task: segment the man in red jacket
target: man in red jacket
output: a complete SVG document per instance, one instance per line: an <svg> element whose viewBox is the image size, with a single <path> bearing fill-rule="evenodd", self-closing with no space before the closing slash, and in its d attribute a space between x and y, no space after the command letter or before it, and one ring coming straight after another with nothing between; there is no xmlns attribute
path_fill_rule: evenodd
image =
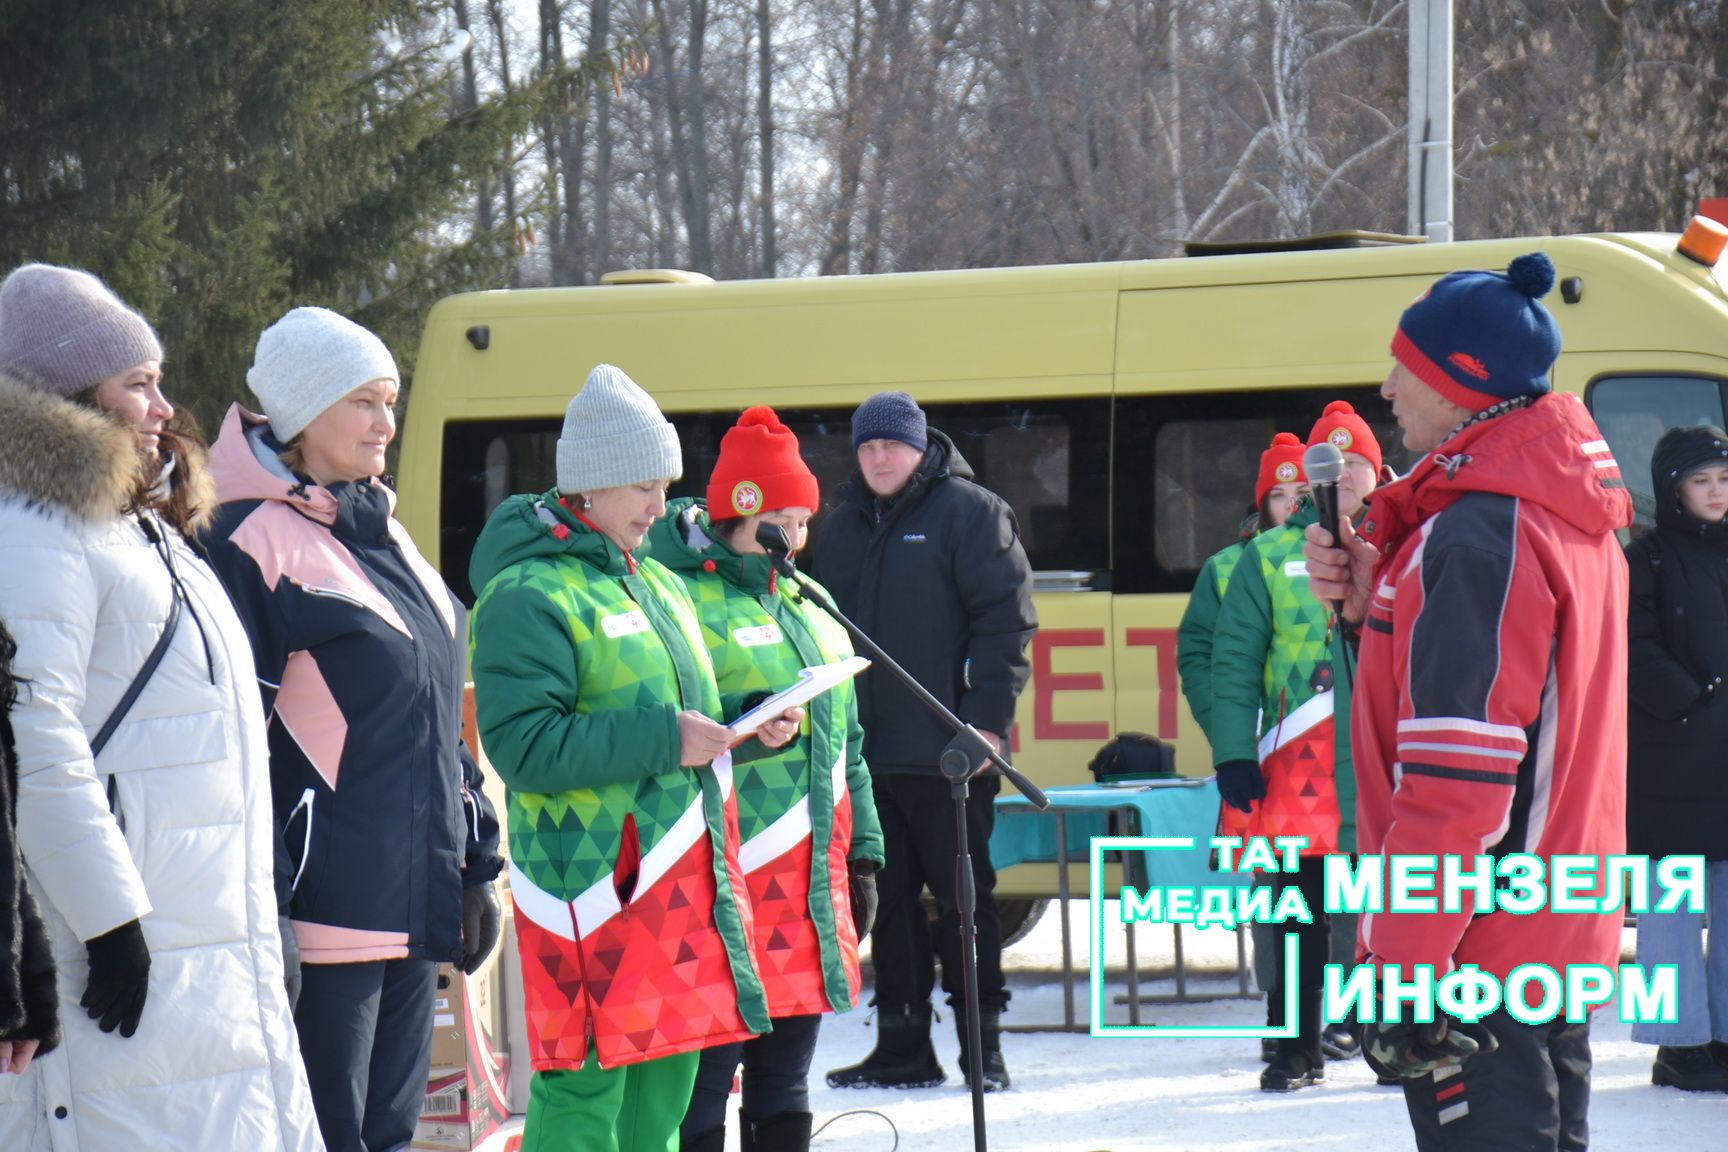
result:
<svg viewBox="0 0 1728 1152"><path fill-rule="evenodd" d="M1538 252L1515 259L1506 273L1458 272L1443 278L1405 311L1391 346L1396 364L1383 386L1410 450L1426 453L1405 478L1380 490L1339 549L1323 528L1310 527L1307 551L1314 595L1343 602L1345 628L1361 630L1352 724L1361 853L1480 856L1584 854L1597 857L1624 852L1627 574L1614 531L1631 523L1633 506L1606 443L1577 397L1552 393L1547 375L1561 348L1557 324L1538 300L1553 286L1554 266ZM1564 1150L1588 1146L1589 1023L1520 1023L1502 1008L1472 1027L1437 1012L1433 1024L1370 1024L1369 1052L1401 1075L1419 1149ZM1457 912L1364 914L1359 945L1365 964L1433 967L1434 976L1471 964L1502 981L1519 965L1618 964L1621 912L1512 914L1479 907L1467 893Z"/></svg>

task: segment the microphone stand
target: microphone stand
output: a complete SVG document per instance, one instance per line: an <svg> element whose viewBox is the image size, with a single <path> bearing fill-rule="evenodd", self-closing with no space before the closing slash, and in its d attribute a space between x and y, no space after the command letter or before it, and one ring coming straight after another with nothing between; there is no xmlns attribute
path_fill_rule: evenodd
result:
<svg viewBox="0 0 1728 1152"><path fill-rule="evenodd" d="M976 949L976 891L969 845L967 814L968 782L986 762L994 764L1038 811L1050 806L1043 792L990 746L979 731L959 718L837 608L829 597L795 567L784 531L778 525L760 524L756 540L765 548L776 571L799 587L801 595L836 620L876 662L887 669L956 733L956 738L942 751L938 767L949 784L954 803L957 847L955 891L961 918L961 952L967 1016L969 1081L972 1104L975 1152L987 1152L982 1069L982 1049Z"/></svg>

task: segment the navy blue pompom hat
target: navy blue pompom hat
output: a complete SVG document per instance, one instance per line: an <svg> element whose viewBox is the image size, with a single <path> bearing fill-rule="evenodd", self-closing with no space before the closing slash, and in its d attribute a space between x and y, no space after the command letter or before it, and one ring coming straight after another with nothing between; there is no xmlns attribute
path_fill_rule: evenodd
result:
<svg viewBox="0 0 1728 1152"><path fill-rule="evenodd" d="M1404 311L1390 349L1397 361L1449 401L1478 412L1509 399L1544 395L1552 389L1548 375L1562 347L1554 316L1538 301L1553 288L1555 268L1547 255L1537 251L1514 259L1505 274L1482 271L1459 271L1443 277Z"/></svg>
<svg viewBox="0 0 1728 1152"><path fill-rule="evenodd" d="M889 391L872 395L855 410L851 419L852 441L854 450L867 441L878 439L894 440L907 444L921 452L926 450L928 443L926 415L913 398L905 392Z"/></svg>

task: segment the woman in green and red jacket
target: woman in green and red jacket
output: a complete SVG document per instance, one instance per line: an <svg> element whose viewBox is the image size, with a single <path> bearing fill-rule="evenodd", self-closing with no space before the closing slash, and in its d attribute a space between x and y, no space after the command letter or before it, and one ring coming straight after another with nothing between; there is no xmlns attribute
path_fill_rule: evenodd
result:
<svg viewBox="0 0 1728 1152"><path fill-rule="evenodd" d="M775 1027L764 1037L704 1050L690 1108L682 1128L682 1152L717 1152L724 1147L725 1106L734 1074L743 1063L741 1124L746 1130L744 1147L807 1149L811 1130L807 1078L822 1013L850 1011L859 995L858 942L868 930L874 902L874 870L885 860L852 684L848 681L810 702L808 731L769 757L739 763L737 782L742 861L754 916L756 954ZM800 457L797 439L769 407L753 407L724 436L706 500L678 500L650 534L655 556L683 578L690 592L722 693L751 695L783 689L796 681L800 668L846 659L853 651L845 629L778 576L754 534L760 523L783 527L794 552L803 546L819 496L818 482Z"/></svg>
<svg viewBox="0 0 1728 1152"><path fill-rule="evenodd" d="M1306 445L1293 433L1279 432L1261 456L1255 486L1255 511L1243 522L1237 539L1211 556L1202 565L1178 628L1178 668L1182 693L1203 733L1211 741L1212 663L1214 639L1219 610L1232 573L1254 535L1280 527L1297 508L1306 488L1301 466Z"/></svg>
<svg viewBox="0 0 1728 1152"><path fill-rule="evenodd" d="M1298 1035L1281 1041L1260 1080L1263 1091L1289 1091L1324 1081L1323 1037L1319 1016L1321 981L1331 951L1330 922L1323 908L1322 867L1324 855L1354 849L1354 788L1347 741L1336 741L1334 706L1347 706L1349 693L1335 693L1330 610L1311 595L1303 552L1305 527L1316 519L1312 506L1304 504L1281 526L1249 541L1228 583L1214 633L1210 738L1221 801L1241 815L1220 823L1225 833L1256 837L1306 837L1298 871L1272 874L1274 891L1297 887L1314 915L1311 924L1283 924L1278 955L1283 956L1283 936L1299 939ZM1308 446L1327 441L1339 449L1345 465L1337 487L1340 516L1356 516L1377 483L1383 456L1370 428L1347 402L1330 403L1309 434ZM1284 1002L1282 980L1272 991L1274 1011Z"/></svg>
<svg viewBox="0 0 1728 1152"><path fill-rule="evenodd" d="M516 911L534 1077L522 1152L675 1149L702 1050L769 1030L768 1006L752 958L750 906L738 857L737 813L723 701L689 595L679 578L646 555L645 535L665 509L665 486L683 470L677 435L647 394L616 366L600 365L569 406L556 454L558 489L507 499L489 519L473 555L472 666L481 743L508 790L510 888ZM759 741L776 747L794 738L802 712L794 710L764 726Z"/></svg>

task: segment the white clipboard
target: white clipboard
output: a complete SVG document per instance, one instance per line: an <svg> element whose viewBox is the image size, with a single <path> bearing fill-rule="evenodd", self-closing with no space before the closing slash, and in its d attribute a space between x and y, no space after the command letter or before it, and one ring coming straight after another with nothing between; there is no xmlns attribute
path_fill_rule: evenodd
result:
<svg viewBox="0 0 1728 1152"><path fill-rule="evenodd" d="M870 659L855 655L837 662L803 668L792 685L776 693L742 715L728 725L735 737L742 738L754 734L763 723L778 716L790 708L803 705L817 696L854 677L871 665Z"/></svg>

